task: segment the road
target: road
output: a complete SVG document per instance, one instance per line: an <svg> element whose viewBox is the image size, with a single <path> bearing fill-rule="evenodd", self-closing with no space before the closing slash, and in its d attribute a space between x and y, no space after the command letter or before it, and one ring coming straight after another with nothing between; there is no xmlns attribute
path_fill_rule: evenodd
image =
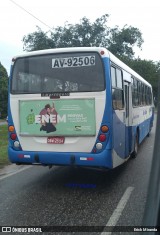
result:
<svg viewBox="0 0 160 235"><path fill-rule="evenodd" d="M0 224L10 226L70 226L74 225L79 226L103 226L107 225L126 226L141 226L143 217L146 199L148 183L151 165L155 133L155 125L148 139L148 136L140 146L138 154L136 159L131 159L123 165L111 171L104 172L88 169L64 167L56 166L51 169L39 166L33 166L10 176L0 178ZM98 232L94 234L104 234L106 233ZM84 234L83 232L78 234Z"/></svg>

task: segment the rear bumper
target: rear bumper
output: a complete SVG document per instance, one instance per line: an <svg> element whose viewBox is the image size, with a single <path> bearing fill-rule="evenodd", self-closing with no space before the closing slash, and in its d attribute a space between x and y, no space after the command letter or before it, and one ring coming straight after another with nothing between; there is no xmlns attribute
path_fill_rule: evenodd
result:
<svg viewBox="0 0 160 235"><path fill-rule="evenodd" d="M76 153L48 152L41 152L35 151L37 152L29 151L16 151L9 147L8 149L8 153L9 159L12 163L23 164L30 164L51 165L64 165L81 166L102 167L111 169L112 167L112 157L111 150L104 150L103 152L95 154L89 153Z"/></svg>

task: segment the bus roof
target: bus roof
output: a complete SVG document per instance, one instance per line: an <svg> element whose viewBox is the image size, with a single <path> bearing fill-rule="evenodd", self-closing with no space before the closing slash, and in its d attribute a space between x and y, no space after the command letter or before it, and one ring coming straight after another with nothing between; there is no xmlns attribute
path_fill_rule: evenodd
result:
<svg viewBox="0 0 160 235"><path fill-rule="evenodd" d="M26 57L40 55L46 54L59 53L75 52L79 51L80 52L96 51L100 52L105 50L105 56L109 57L109 51L106 49L102 47L69 47L67 48L62 48L50 49L40 50L29 52L19 55L15 56L14 58Z"/></svg>
<svg viewBox="0 0 160 235"><path fill-rule="evenodd" d="M13 61L18 58L34 56L39 55L43 55L55 53L62 53L75 52L80 51L78 52L83 52L96 51L100 53L103 58L106 57L110 58L110 60L118 66L125 70L126 72L130 73L130 74L138 79L147 85L151 87L151 84L149 83L137 73L124 63L110 52L110 51L103 47L73 47L69 48L62 48L50 49L40 50L29 52L13 57ZM104 51L104 54L101 54L101 51Z"/></svg>

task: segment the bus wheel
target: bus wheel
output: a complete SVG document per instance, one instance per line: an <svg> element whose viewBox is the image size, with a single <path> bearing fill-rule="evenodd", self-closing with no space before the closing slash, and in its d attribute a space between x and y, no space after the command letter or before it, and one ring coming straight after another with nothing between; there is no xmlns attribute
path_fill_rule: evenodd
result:
<svg viewBox="0 0 160 235"><path fill-rule="evenodd" d="M131 152L131 156L132 158L136 158L137 156L139 143L138 142L138 133L137 133L135 138L134 149L132 153Z"/></svg>

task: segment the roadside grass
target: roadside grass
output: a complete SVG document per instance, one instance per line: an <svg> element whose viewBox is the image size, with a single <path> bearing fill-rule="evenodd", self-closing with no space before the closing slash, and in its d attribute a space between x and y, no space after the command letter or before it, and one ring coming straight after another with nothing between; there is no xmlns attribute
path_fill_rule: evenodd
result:
<svg viewBox="0 0 160 235"><path fill-rule="evenodd" d="M9 160L8 159L7 147L8 145L8 125L1 125L0 128L0 168L1 168L6 165L10 164Z"/></svg>

